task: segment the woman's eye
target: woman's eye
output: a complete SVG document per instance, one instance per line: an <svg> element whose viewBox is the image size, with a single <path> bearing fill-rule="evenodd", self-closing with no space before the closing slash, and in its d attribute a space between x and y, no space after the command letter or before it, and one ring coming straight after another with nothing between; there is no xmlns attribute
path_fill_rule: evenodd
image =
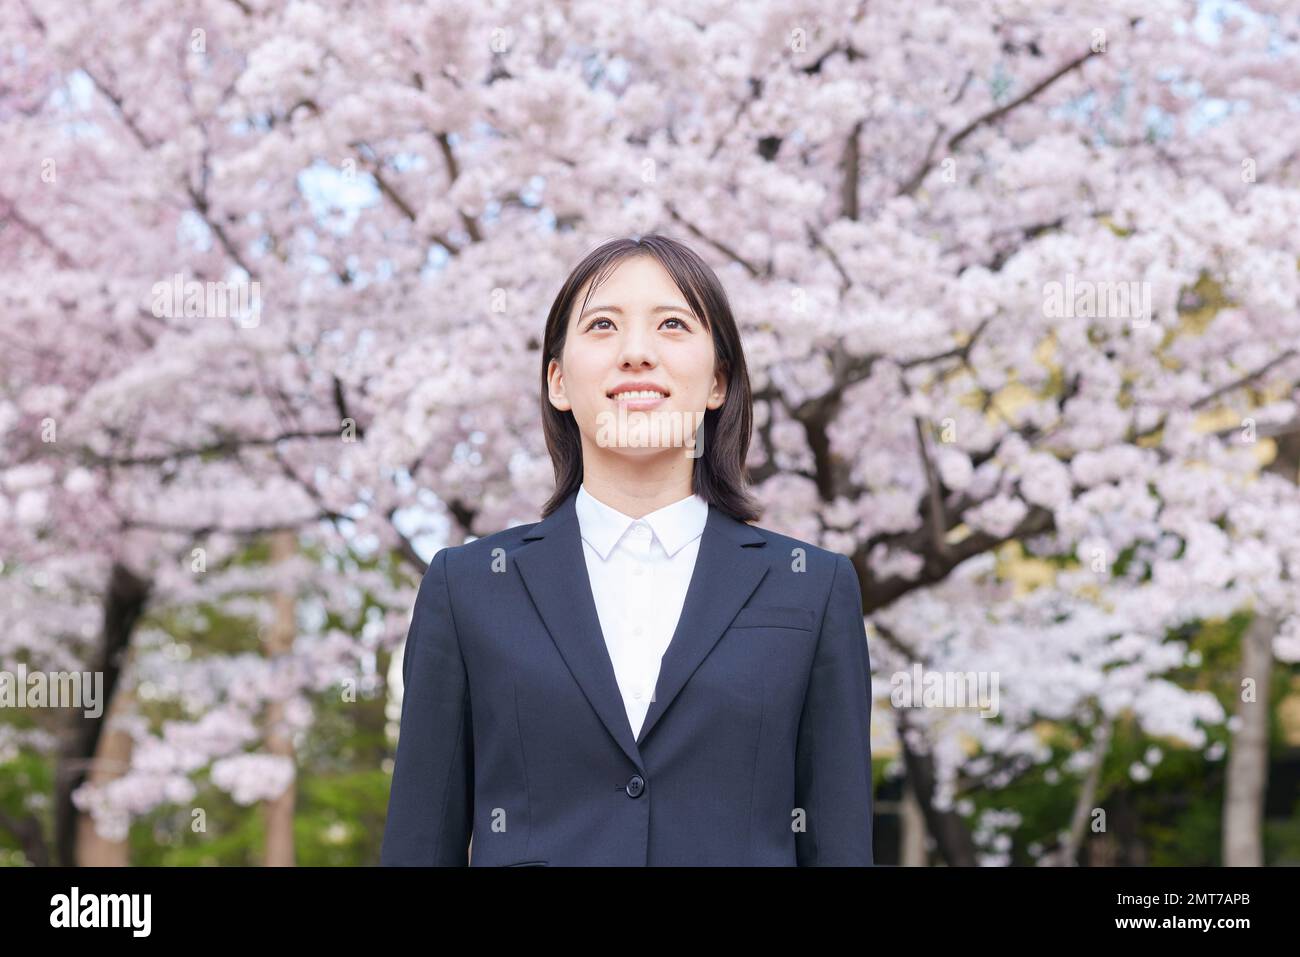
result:
<svg viewBox="0 0 1300 957"><path fill-rule="evenodd" d="M612 323L608 318L602 317L593 320L588 327L588 331L598 328L600 323ZM673 322L678 323L679 327L684 330L689 328L685 321L676 317L671 317L663 321L664 323Z"/></svg>

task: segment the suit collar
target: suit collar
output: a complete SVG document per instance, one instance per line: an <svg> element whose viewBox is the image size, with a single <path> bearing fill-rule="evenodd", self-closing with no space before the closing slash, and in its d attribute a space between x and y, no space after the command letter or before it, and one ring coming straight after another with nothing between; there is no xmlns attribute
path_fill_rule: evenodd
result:
<svg viewBox="0 0 1300 957"><path fill-rule="evenodd" d="M557 509L523 536L524 546L515 553L515 565L550 635L597 715L628 756L645 772L639 747L766 574L769 559L763 547L767 541L754 528L709 505L697 558L677 628L663 657L655 694L638 737L634 737L605 643L588 576L576 508L576 489Z"/></svg>
<svg viewBox="0 0 1300 957"><path fill-rule="evenodd" d="M649 526L670 557L703 533L709 510L708 503L696 493L646 514L640 521ZM575 495L574 506L582 538L596 550L602 560L606 560L632 524L639 520L617 510L594 497L581 485Z"/></svg>
<svg viewBox="0 0 1300 957"><path fill-rule="evenodd" d="M765 538L751 526L706 503L708 511L704 532L715 530L736 545L743 546L749 545L760 546L765 544ZM547 517L534 525L523 537L523 543L546 537L562 530L569 523L577 524L576 509L577 489Z"/></svg>

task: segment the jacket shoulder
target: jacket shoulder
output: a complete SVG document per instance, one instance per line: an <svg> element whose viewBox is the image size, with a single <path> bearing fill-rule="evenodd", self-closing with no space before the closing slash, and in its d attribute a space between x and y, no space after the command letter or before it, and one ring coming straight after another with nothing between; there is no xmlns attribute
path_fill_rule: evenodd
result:
<svg viewBox="0 0 1300 957"><path fill-rule="evenodd" d="M775 553L790 555L802 554L810 564L814 564L829 569L843 556L839 553L797 538L749 523L747 527L764 538L766 542L765 548Z"/></svg>
<svg viewBox="0 0 1300 957"><path fill-rule="evenodd" d="M446 560L450 566L466 563L473 565L482 562L490 562L499 555L498 549L503 549L505 554L509 554L522 545L525 536L540 523L535 522L513 526L504 530L459 545L447 546L441 551L447 551Z"/></svg>

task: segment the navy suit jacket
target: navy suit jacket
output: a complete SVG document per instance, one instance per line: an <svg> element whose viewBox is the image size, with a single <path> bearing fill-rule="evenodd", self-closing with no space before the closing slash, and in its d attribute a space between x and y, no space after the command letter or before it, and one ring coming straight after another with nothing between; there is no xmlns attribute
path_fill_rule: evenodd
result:
<svg viewBox="0 0 1300 957"><path fill-rule="evenodd" d="M870 669L859 581L847 557L737 520L711 506L679 622L661 664L656 690L639 735L634 737L599 624L574 507L576 492L546 519L437 552L421 582L404 653L401 725L381 855L382 865L500 866L505 865L872 865L872 780L870 750Z"/></svg>

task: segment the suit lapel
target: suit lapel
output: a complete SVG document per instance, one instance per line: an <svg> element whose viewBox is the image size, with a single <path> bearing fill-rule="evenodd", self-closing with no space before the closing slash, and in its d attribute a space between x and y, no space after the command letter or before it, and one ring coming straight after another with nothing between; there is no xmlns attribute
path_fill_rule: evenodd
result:
<svg viewBox="0 0 1300 957"><path fill-rule="evenodd" d="M644 742L660 718L719 639L766 574L769 557L764 551L765 539L751 527L710 506L694 569L679 621L670 644L662 659L654 696L638 738L638 745Z"/></svg>
<svg viewBox="0 0 1300 957"><path fill-rule="evenodd" d="M762 579L769 564L762 548L766 541L754 529L711 506L678 625L662 660L655 693L638 738L634 738L600 625L591 587L575 508L576 490L560 507L523 537L527 545L516 553L515 561L526 587L555 644L595 712L630 759L644 772L639 747Z"/></svg>

